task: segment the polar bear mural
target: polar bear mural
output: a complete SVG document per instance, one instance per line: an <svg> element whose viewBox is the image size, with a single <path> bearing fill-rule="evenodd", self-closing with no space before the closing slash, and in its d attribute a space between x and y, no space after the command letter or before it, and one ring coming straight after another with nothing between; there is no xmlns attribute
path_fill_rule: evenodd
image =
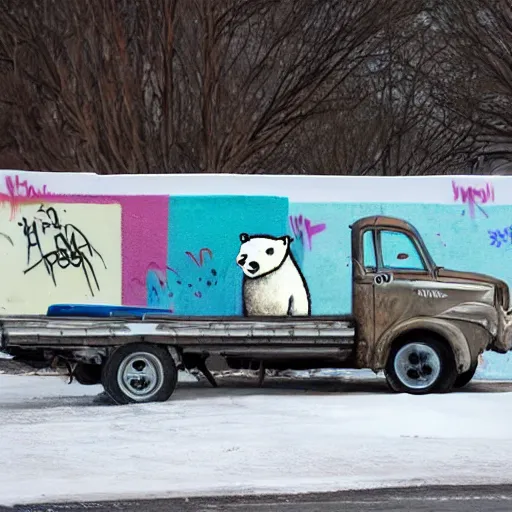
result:
<svg viewBox="0 0 512 512"><path fill-rule="evenodd" d="M236 260L244 273L243 288L243 310L245 316L309 316L311 312L311 302L307 283L290 250L290 245L293 240L289 235L278 238L266 235L249 235L243 232L240 236L241 247Z"/></svg>

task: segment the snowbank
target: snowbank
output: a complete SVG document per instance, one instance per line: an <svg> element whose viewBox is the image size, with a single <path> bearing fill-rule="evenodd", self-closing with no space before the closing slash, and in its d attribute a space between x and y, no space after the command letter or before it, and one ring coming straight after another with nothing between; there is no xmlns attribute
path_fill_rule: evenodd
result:
<svg viewBox="0 0 512 512"><path fill-rule="evenodd" d="M271 379L263 390L249 384L245 388L221 387L214 390L199 383L182 384L168 403L128 406L95 405L94 397L102 388L67 384L61 378L0 375L0 453L4 470L0 472L0 504L9 504L47 501L86 500L237 493L322 491L395 485L506 483L512 482L512 385L475 384L466 392L418 397L389 394L384 383L378 379L357 383L347 381L332 384L290 382L277 385Z"/></svg>

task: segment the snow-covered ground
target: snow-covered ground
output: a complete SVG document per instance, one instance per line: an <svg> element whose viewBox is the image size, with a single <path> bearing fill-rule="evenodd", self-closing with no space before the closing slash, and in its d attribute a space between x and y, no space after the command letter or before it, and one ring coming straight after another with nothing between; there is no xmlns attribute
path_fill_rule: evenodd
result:
<svg viewBox="0 0 512 512"><path fill-rule="evenodd" d="M262 389L249 382L243 387L236 387L225 380L217 390L195 382L182 383L168 403L127 406L96 405L95 397L102 388L66 384L62 378L0 375L0 505L43 501L84 500L238 493L322 491L395 485L504 483L512 481L512 384L472 384L466 392L418 397L390 394L381 379L336 381L323 379L277 381L270 378Z"/></svg>

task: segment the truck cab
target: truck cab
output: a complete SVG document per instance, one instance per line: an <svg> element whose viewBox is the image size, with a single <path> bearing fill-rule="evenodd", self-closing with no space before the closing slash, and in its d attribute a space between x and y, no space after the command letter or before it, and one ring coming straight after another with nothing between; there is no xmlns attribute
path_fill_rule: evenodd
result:
<svg viewBox="0 0 512 512"><path fill-rule="evenodd" d="M472 377L476 369L479 355L485 350L504 352L510 350L512 343L510 331L509 292L507 284L495 278L481 274L448 270L436 265L417 230L405 220L382 216L373 216L358 220L352 227L353 293L353 313L356 326L356 359L358 367L385 370L392 389L419 392L437 388L432 375L443 371L442 366L454 366L442 380L454 380L454 385L463 384ZM449 388L451 382L447 382L440 387Z"/></svg>

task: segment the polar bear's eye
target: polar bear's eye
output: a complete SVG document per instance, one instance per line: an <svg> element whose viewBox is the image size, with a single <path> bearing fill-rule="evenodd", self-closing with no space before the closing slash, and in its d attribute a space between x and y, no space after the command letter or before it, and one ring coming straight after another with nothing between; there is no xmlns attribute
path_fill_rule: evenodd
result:
<svg viewBox="0 0 512 512"><path fill-rule="evenodd" d="M274 250L273 248L269 248L266 250L266 254L268 255L272 255L274 254Z"/></svg>

